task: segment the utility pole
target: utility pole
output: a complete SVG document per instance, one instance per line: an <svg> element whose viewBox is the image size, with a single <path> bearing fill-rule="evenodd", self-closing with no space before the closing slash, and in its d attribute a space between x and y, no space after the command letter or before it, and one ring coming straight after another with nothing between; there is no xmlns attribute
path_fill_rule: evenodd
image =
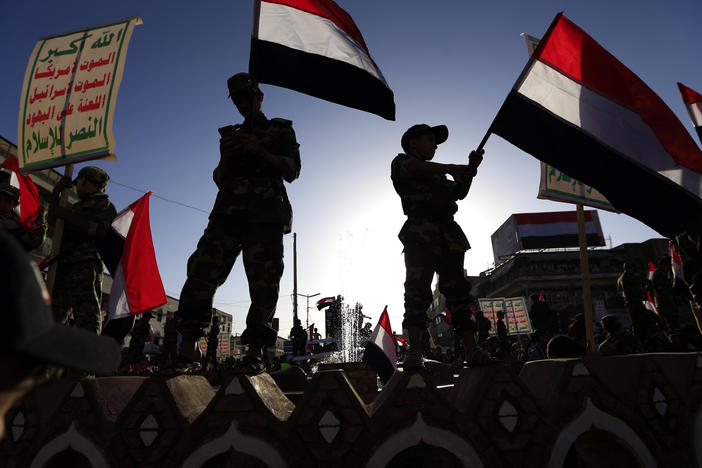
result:
<svg viewBox="0 0 702 468"><path fill-rule="evenodd" d="M300 294L298 293L297 295L304 297L307 299L307 310L306 323L306 327L310 328L309 327L309 299L316 296L320 295L320 293L316 293L311 295Z"/></svg>
<svg viewBox="0 0 702 468"><path fill-rule="evenodd" d="M293 305L294 321L298 319L298 310L297 295L298 297L297 288L297 262L296 239L296 233L293 233L293 243L294 277Z"/></svg>

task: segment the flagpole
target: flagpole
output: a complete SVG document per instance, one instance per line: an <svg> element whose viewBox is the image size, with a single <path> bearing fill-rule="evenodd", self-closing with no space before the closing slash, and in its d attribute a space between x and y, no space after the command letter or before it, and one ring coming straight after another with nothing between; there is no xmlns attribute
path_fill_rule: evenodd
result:
<svg viewBox="0 0 702 468"><path fill-rule="evenodd" d="M58 264L57 260L61 246L64 227L64 220L58 216L56 219L52 241L52 249L51 254L52 262L47 277L47 288L50 296L52 295L57 273ZM67 204L68 196L64 190L59 196L58 207L65 207ZM65 165L64 176L72 179L73 169L73 164Z"/></svg>
<svg viewBox="0 0 702 468"><path fill-rule="evenodd" d="M298 305L297 298L298 294L297 281L297 261L296 238L296 233L293 233L293 277L294 283L293 300L293 304L294 324L298 317Z"/></svg>
<svg viewBox="0 0 702 468"><path fill-rule="evenodd" d="M587 240L583 204L577 203L577 214L579 235L580 257L582 280L583 301L585 326L587 349L586 353L595 353L593 310L591 292L589 270L589 263L587 249Z"/></svg>

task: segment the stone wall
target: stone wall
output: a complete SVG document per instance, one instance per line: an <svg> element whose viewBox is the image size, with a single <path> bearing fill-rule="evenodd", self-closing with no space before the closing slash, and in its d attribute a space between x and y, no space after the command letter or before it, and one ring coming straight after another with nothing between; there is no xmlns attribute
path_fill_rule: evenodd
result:
<svg viewBox="0 0 702 468"><path fill-rule="evenodd" d="M342 369L319 370L291 402L268 373L257 376L229 375L214 389L203 376L61 379L36 389L11 409L6 417L7 435L0 443L0 466L222 467L227 466L382 466L553 467L587 466L702 467L702 355L691 353L539 361L526 364L518 375L503 365L460 369L456 375L451 372L397 373L375 397L364 388L365 402ZM367 370L355 369L358 381L367 386Z"/></svg>

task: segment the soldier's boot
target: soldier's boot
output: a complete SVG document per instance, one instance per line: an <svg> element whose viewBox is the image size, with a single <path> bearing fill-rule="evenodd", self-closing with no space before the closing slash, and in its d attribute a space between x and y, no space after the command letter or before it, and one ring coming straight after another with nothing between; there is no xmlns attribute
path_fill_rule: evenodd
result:
<svg viewBox="0 0 702 468"><path fill-rule="evenodd" d="M411 326L408 330L410 348L406 355L405 359L402 366L404 371L418 371L424 369L424 364L422 355L423 345L423 330L421 327Z"/></svg>
<svg viewBox="0 0 702 468"><path fill-rule="evenodd" d="M242 373L253 375L261 374L266 371L265 365L263 361L263 352L262 348L254 345L249 345L246 355L241 359L240 364L236 370Z"/></svg>

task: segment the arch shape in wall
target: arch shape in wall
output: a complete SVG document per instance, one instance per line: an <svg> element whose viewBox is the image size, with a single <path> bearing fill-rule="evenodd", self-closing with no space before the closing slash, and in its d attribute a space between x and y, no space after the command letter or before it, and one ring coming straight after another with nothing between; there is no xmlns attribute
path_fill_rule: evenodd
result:
<svg viewBox="0 0 702 468"><path fill-rule="evenodd" d="M284 468L288 466L279 453L273 446L259 438L251 437L244 434L239 431L236 421L232 421L227 431L221 436L209 442L195 450L183 463L183 468L198 468L204 465L210 459L227 451L231 448L235 450L252 456L260 460L269 467L275 468L279 467Z"/></svg>
<svg viewBox="0 0 702 468"><path fill-rule="evenodd" d="M599 429L611 433L616 436L629 446L632 453L636 455L646 468L655 468L657 464L652 454L634 430L629 427L624 421L597 408L590 398L586 398L584 410L580 415L565 426L560 433L554 445L549 462L549 468L562 468L568 452L575 441L579 436L592 428Z"/></svg>
<svg viewBox="0 0 702 468"><path fill-rule="evenodd" d="M424 421L420 412L414 424L397 432L383 442L373 454L366 466L369 468L384 467L398 454L404 450L417 445L421 442L444 449L458 457L466 468L483 468L483 463L475 449L465 440L454 433L435 427L429 426Z"/></svg>
<svg viewBox="0 0 702 468"><path fill-rule="evenodd" d="M30 468L40 468L50 461L52 457L60 453L69 447L85 456L90 462L93 468L107 468L109 465L99 448L90 440L81 434L77 428L74 420L66 432L50 441L50 442L42 447L32 461Z"/></svg>

